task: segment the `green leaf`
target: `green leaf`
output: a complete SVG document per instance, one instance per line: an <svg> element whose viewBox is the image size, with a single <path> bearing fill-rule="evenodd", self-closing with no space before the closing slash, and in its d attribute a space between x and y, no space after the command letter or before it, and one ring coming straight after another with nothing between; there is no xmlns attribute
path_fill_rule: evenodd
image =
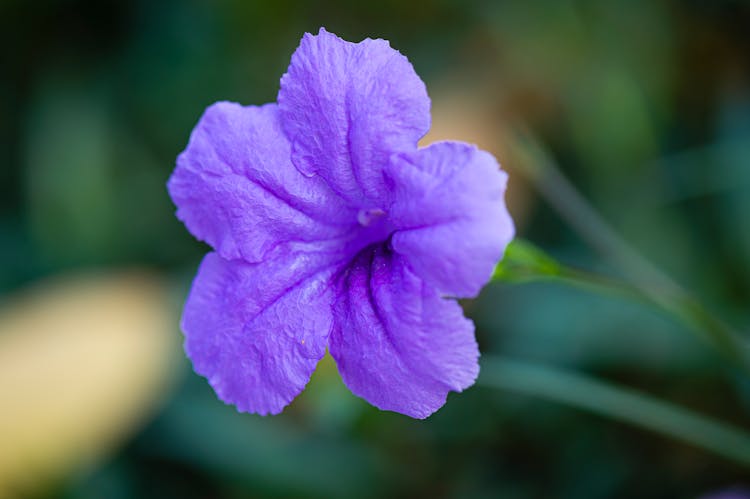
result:
<svg viewBox="0 0 750 499"><path fill-rule="evenodd" d="M553 278L563 276L562 266L552 258L531 243L520 239L515 239L507 246L504 257L494 270L492 280L516 283L521 282L526 282L542 278Z"/></svg>

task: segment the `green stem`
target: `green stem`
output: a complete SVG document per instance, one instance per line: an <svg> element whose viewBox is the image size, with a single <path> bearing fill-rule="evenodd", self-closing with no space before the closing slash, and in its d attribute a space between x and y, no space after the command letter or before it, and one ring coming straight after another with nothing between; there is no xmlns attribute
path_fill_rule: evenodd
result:
<svg viewBox="0 0 750 499"><path fill-rule="evenodd" d="M478 384L489 387L519 393L569 405L657 432L696 446L750 467L750 434L745 430L655 398L639 391L618 386L567 370L493 356L484 356Z"/></svg>
<svg viewBox="0 0 750 499"><path fill-rule="evenodd" d="M735 365L750 373L750 352L747 343L724 323L710 314L701 304L687 296L676 297L654 293L645 293L642 288L604 276L571 268L554 261L548 256L544 255L546 267L543 269L524 260L514 261L514 251L519 252L513 247L506 255L506 259L499 265L504 266L502 272L496 272L495 279L502 280L512 274L514 282L548 281L569 285L588 290L601 291L652 306L676 320L700 336ZM513 245L522 245L522 251L542 254L540 250L524 241L514 241Z"/></svg>
<svg viewBox="0 0 750 499"><path fill-rule="evenodd" d="M621 290L630 296L640 295L659 308L679 320L691 330L699 334L735 364L750 372L750 345L722 321L714 316L677 283L641 255L609 225L564 176L554 161L530 135L518 133L516 140L517 153L521 159L518 163L520 170L531 182L542 196L589 245L620 268L632 285L605 283L604 287ZM580 272L560 267L560 274L553 277L559 280L589 285L593 279ZM601 286L603 279L597 279L595 285ZM538 276L545 279L551 276Z"/></svg>
<svg viewBox="0 0 750 499"><path fill-rule="evenodd" d="M556 280L567 284L590 289L605 289L614 294L650 305L676 319L689 329L700 335L720 353L737 365L750 372L750 359L746 342L723 322L712 315L698 302L688 296L673 297L649 293L644 293L642 289L606 277L561 266L560 275Z"/></svg>
<svg viewBox="0 0 750 499"><path fill-rule="evenodd" d="M610 226L565 176L552 158L529 133L517 133L515 142L517 155L520 159L517 164L518 170L527 177L538 192L560 215L575 232L591 247L622 270L636 286L650 293L677 295L685 293L681 287L666 274L646 259Z"/></svg>

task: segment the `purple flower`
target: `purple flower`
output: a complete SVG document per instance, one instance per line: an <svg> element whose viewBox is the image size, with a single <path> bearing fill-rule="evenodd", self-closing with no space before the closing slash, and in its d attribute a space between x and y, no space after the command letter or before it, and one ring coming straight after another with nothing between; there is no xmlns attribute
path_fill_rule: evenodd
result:
<svg viewBox="0 0 750 499"><path fill-rule="evenodd" d="M406 58L381 39L349 43L322 29L317 36L305 34L282 80L277 102L258 107L219 102L208 108L195 128L167 186L180 218L194 236L214 247L200 266L182 316L186 351L198 373L206 377L220 398L245 412L277 414L301 392L328 347L349 390L378 407L422 419L444 405L448 391L460 391L472 385L478 373L478 350L472 325L453 298L477 296L515 232L503 200L507 177L490 154L462 142L441 142L419 150L416 143L430 127L429 99L424 85Z"/></svg>

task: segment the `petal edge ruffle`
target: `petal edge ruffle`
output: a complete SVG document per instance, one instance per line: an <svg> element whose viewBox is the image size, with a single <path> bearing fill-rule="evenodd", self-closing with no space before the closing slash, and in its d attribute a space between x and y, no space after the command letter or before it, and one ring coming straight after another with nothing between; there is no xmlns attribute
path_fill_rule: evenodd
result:
<svg viewBox="0 0 750 499"><path fill-rule="evenodd" d="M504 200L507 178L492 155L468 144L457 142L439 142L414 152L395 154L387 172L395 186L394 201L390 209L391 219L396 228L392 238L392 248L404 256L416 273L445 295L462 298L474 297L488 281L505 248L514 236L515 230Z"/></svg>

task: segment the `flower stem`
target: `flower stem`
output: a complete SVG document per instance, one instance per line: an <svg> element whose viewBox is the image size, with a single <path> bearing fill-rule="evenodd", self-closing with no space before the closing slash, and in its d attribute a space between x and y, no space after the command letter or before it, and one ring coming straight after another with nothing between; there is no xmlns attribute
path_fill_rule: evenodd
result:
<svg viewBox="0 0 750 499"><path fill-rule="evenodd" d="M712 315L698 302L686 295L677 297L650 292L644 292L643 288L605 276L564 266L527 241L516 239L507 247L505 256L496 269L492 280L516 283L539 281L556 282L598 292L603 292L646 304L656 308L679 322L708 342L712 347L735 365L750 373L750 348L747 342L724 323Z"/></svg>
<svg viewBox="0 0 750 499"><path fill-rule="evenodd" d="M564 176L553 160L529 134L518 133L516 139L519 171L527 177L542 196L590 246L621 269L629 284L621 283L560 266L557 275L537 276L537 278L553 278L575 284L614 289L627 296L643 298L678 320L701 336L736 365L750 373L750 344L722 321L713 315L682 287L641 255L609 225Z"/></svg>
<svg viewBox="0 0 750 499"><path fill-rule="evenodd" d="M678 295L684 292L677 283L646 259L610 226L565 176L547 151L528 133L516 133L515 152L520 160L516 165L518 169L532 184L539 193L549 204L585 242L606 259L622 269L624 273L638 287L662 294L666 293Z"/></svg>
<svg viewBox="0 0 750 499"><path fill-rule="evenodd" d="M658 399L636 390L619 386L578 373L569 370L494 356L485 355L482 359L482 368L478 383L484 386L518 393L561 403L645 428L702 448L746 466L750 467L750 434L745 430Z"/></svg>

